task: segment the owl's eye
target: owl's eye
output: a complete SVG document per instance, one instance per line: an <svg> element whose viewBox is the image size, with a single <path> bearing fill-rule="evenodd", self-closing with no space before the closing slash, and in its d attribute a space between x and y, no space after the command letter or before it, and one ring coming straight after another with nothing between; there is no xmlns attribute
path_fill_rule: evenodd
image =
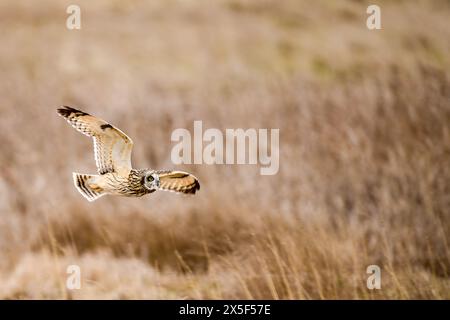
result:
<svg viewBox="0 0 450 320"><path fill-rule="evenodd" d="M153 176L148 176L147 179L148 182L152 182L154 180Z"/></svg>

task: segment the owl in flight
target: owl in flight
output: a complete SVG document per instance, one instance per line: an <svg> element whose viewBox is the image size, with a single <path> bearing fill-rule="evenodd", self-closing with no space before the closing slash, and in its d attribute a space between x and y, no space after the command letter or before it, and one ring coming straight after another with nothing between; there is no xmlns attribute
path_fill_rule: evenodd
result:
<svg viewBox="0 0 450 320"><path fill-rule="evenodd" d="M99 175L73 173L74 184L80 193L89 201L93 201L106 194L118 195L132 197L139 197L157 190L163 190L187 194L193 194L201 188L198 179L191 174L182 171L139 169L133 169L131 165L131 155L133 144L132 140L123 132L103 120L71 107L65 106L57 109L58 114L65 118L76 130L88 136L93 138L95 159Z"/></svg>

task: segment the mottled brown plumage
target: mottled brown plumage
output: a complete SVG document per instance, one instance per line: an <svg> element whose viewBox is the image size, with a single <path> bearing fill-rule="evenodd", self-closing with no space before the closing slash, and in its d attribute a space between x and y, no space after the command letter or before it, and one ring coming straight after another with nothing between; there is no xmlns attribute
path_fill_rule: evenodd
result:
<svg viewBox="0 0 450 320"><path fill-rule="evenodd" d="M185 172L168 170L133 169L131 165L131 154L133 146L133 142L125 133L103 120L84 112L70 107L65 106L57 109L58 114L65 118L72 126L80 132L93 138L95 159L98 170L98 175L73 173L74 184L80 193L89 201L93 201L106 194L134 197L139 197L157 190L173 191L178 193L193 194L200 189L199 181L194 175Z"/></svg>

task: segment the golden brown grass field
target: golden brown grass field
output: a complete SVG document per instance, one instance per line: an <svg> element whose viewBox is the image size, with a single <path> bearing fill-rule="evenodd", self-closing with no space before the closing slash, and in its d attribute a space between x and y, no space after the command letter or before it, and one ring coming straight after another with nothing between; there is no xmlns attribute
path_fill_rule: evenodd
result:
<svg viewBox="0 0 450 320"><path fill-rule="evenodd" d="M66 7L74 1L0 1L0 299L351 299L450 299L450 2L445 0L415 1L303 1L291 0L147 1L75 1L81 7L81 30L66 29ZM203 188L193 197L158 192L142 198L104 197L90 204L73 187L72 172L96 173L91 140L75 131L54 112L59 105L69 105L102 117L123 130L134 140L133 164L136 168L180 169L195 173ZM277 175L261 176L257 165L174 165L171 161L171 133L178 128L193 129L193 120L202 120L205 128L280 128L280 169ZM366 7L373 2L381 7L382 30L368 30ZM81 267L81 290L66 289L67 266L75 264ZM381 289L369 290L366 286L368 265L381 267Z"/></svg>

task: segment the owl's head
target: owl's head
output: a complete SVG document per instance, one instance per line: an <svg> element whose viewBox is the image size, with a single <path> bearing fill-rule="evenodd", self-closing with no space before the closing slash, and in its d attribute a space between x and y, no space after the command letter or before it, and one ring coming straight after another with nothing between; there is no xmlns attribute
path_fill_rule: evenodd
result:
<svg viewBox="0 0 450 320"><path fill-rule="evenodd" d="M159 188L160 184L159 174L152 170L149 170L145 172L144 179L144 186L149 190L153 190L153 191Z"/></svg>

